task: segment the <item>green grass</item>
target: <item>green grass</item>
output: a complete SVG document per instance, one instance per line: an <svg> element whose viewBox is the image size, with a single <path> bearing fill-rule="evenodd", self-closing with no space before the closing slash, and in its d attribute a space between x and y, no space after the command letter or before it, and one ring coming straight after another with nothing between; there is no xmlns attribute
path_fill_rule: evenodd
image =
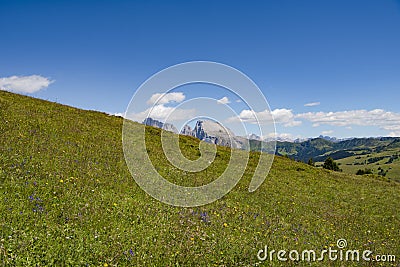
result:
<svg viewBox="0 0 400 267"><path fill-rule="evenodd" d="M388 164L388 160L390 156L400 154L400 149L390 149L385 151L377 153L375 152L364 155L353 156L338 160L336 161L341 164L341 168L346 172L351 173L356 173L358 169L365 169L367 168L372 169L375 174L379 173L378 167L388 171L385 177L400 182L400 159L397 159L392 162ZM385 158L376 162L372 163L368 163L368 159L373 158L378 158L381 157L385 157ZM355 163L363 164L361 165L355 165Z"/></svg>
<svg viewBox="0 0 400 267"><path fill-rule="evenodd" d="M340 167L344 172L354 174L359 170L371 169L374 174L378 175L380 171L379 168L387 171L384 178L391 180L395 182L400 182L400 157L396 159L391 162L388 162L391 156L396 155L400 155L400 148L392 148L379 152L370 152L361 150L354 152L358 154L351 156L336 160L336 162L340 164ZM368 162L368 160L377 158L380 159L375 162ZM316 165L322 165L324 162L316 162Z"/></svg>
<svg viewBox="0 0 400 267"><path fill-rule="evenodd" d="M343 172L354 174L360 169L371 169L375 175L380 175L384 174L385 178L395 181L400 182L400 137L382 137L380 138L356 138L335 142L330 141L319 138L304 141L300 143L286 142L277 142L277 149L276 151L278 155L285 155L296 160L307 162L311 157L320 166L326 158L331 157L341 165ZM373 159L379 159L377 161Z"/></svg>
<svg viewBox="0 0 400 267"><path fill-rule="evenodd" d="M298 250L311 249L319 250L334 245L339 238L346 238L350 249L368 249L380 254L393 254L400 258L400 183L377 180L372 177L330 172L276 156L269 176L257 191L249 194L248 186L258 158L257 153L252 153L245 175L231 192L221 199L211 204L196 208L182 208L166 205L150 197L137 186L126 166L122 150L121 133L123 119L98 112L86 111L27 97L0 91L0 195L0 262L7 266L255 266L281 266L281 262L258 262L257 251L267 245L272 249ZM149 154L156 168L170 180L178 184L195 186L208 183L224 170L229 158L229 149L219 147L217 160L207 172L189 175L173 168L162 155L159 144L160 129L148 128L147 135ZM198 155L198 139L180 136L183 153L194 160ZM359 266L355 263L326 261L311 264L315 266ZM288 262L288 266L309 266L304 262Z"/></svg>

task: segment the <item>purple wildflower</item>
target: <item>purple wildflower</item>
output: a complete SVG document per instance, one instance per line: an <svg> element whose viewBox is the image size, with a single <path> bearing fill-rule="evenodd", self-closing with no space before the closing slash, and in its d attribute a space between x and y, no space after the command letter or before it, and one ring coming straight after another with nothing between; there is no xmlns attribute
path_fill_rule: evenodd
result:
<svg viewBox="0 0 400 267"><path fill-rule="evenodd" d="M203 222L208 223L210 222L209 217L207 213L208 212L203 212L200 214L200 218Z"/></svg>
<svg viewBox="0 0 400 267"><path fill-rule="evenodd" d="M132 249L130 249L129 252L130 255L133 256L134 256L134 253Z"/></svg>

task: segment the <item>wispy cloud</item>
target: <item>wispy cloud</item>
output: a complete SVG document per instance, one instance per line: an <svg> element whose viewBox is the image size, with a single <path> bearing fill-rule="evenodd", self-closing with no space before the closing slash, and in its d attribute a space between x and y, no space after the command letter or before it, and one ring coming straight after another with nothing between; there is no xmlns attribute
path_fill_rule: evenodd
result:
<svg viewBox="0 0 400 267"><path fill-rule="evenodd" d="M285 108L279 108L271 111L267 109L260 111L256 111L248 109L244 109L236 116L228 118L226 122L242 122L252 124L269 124L274 121L276 124L284 127L293 127L302 125L303 122L311 122L313 127L317 127L321 125L328 125L334 127L344 127L347 129L351 129L356 126L363 126L376 127L387 132L389 136L400 136L400 113L397 113L381 109L365 110L366 109L329 112L310 112L295 114L291 109ZM147 104L154 104L156 105L137 114L126 114L130 118L140 122L148 116L161 121L179 121L193 118L196 113L196 109L183 109L167 106L171 103L178 103L184 101L186 97L183 93L178 92L163 94L153 94L147 102ZM218 100L218 103L225 104L231 103L230 99L225 96ZM333 133L335 129L320 132L323 135L329 135ZM305 106L318 106L320 102L305 103ZM286 137L282 134L282 138Z"/></svg>
<svg viewBox="0 0 400 267"><path fill-rule="evenodd" d="M120 117L125 117L125 113L119 112L115 113L113 113L109 115Z"/></svg>
<svg viewBox="0 0 400 267"><path fill-rule="evenodd" d="M321 104L320 102L312 102L304 104L305 107L310 107L317 106Z"/></svg>
<svg viewBox="0 0 400 267"><path fill-rule="evenodd" d="M12 76L8 77L0 78L0 89L2 90L19 93L34 93L43 89L47 88L50 84L54 82L48 78L38 75L33 75L29 76Z"/></svg>
<svg viewBox="0 0 400 267"><path fill-rule="evenodd" d="M267 123L271 123L274 119L275 123L282 124L287 127L291 127L301 125L302 121L296 120L292 110L283 108L281 109L276 109L272 111L266 110L260 112L256 112L252 110L242 110L238 116L229 118L228 121L232 122L237 121L254 124L260 123L262 124Z"/></svg>
<svg viewBox="0 0 400 267"><path fill-rule="evenodd" d="M229 98L225 96L220 99L216 101L219 103L222 104L227 104L231 103L229 99L227 99Z"/></svg>
<svg viewBox="0 0 400 267"><path fill-rule="evenodd" d="M164 105L157 105L143 111L139 113L127 114L127 118L131 119L135 121L142 122L145 118L149 117L157 120L165 122L167 120L170 122L190 119L194 117L196 112L195 109L181 109L173 107L168 107Z"/></svg>
<svg viewBox="0 0 400 267"><path fill-rule="evenodd" d="M270 133L262 138L265 140L271 140L288 141L292 141L299 137L295 137L292 133L280 133L276 132L278 133Z"/></svg>
<svg viewBox="0 0 400 267"><path fill-rule="evenodd" d="M296 114L293 113L291 109L282 108L280 109L276 109L270 112L266 110L259 112L255 112L251 110L242 110L238 116L229 118L228 121L240 121L248 123L257 124L257 117L260 123L271 123L271 118L274 118L275 123L280 124L286 127L292 127L301 125L303 121L307 121L311 122L313 127L317 127L321 125L327 125L339 127L344 127L347 129L351 129L355 126L370 126L377 127L383 130L388 131L388 135L393 136L400 136L400 113L397 113L381 109L367 110L355 110L332 112L311 112ZM322 132L323 135L333 134L333 130L331 130Z"/></svg>
<svg viewBox="0 0 400 267"><path fill-rule="evenodd" d="M299 114L296 115L295 118L308 120L313 123L313 126L326 125L347 127L356 126L375 126L385 130L390 131L392 135L400 135L400 113L398 113L382 110L384 109L376 109L372 110L356 110L333 112L311 112Z"/></svg>
<svg viewBox="0 0 400 267"><path fill-rule="evenodd" d="M185 100L185 95L181 92L173 92L171 93L159 93L153 94L150 98L146 103L149 105L152 105L157 104L157 105L170 103L173 102L179 103Z"/></svg>
<svg viewBox="0 0 400 267"><path fill-rule="evenodd" d="M126 118L136 121L141 122L148 117L164 122L166 121L171 122L185 120L193 118L195 116L196 110L194 109L182 109L180 108L167 106L167 104L174 103L178 103L184 101L186 97L183 92L175 92L171 93L158 93L154 94L145 102L149 105L154 105L141 112L126 114Z"/></svg>
<svg viewBox="0 0 400 267"><path fill-rule="evenodd" d="M395 132L395 131L389 133L388 136L391 137L400 137L400 130L398 131Z"/></svg>
<svg viewBox="0 0 400 267"><path fill-rule="evenodd" d="M333 133L335 131L331 130L325 130L327 131L322 131L321 134L324 135L328 135Z"/></svg>

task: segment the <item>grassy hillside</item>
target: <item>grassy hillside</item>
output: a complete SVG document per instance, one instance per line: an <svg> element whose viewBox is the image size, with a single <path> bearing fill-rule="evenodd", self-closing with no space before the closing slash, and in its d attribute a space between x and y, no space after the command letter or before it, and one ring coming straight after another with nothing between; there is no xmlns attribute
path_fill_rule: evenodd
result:
<svg viewBox="0 0 400 267"><path fill-rule="evenodd" d="M277 142L277 149L276 153L279 155L285 155L289 156L294 159L304 161L305 163L309 159L333 150L335 143L320 138L316 138L299 143L287 142Z"/></svg>
<svg viewBox="0 0 400 267"><path fill-rule="evenodd" d="M259 154L253 153L244 177L227 196L211 204L196 208L180 208L162 204L146 194L134 182L125 164L121 142L121 131L123 119L98 112L86 111L27 97L0 91L0 252L0 261L3 265L18 266L261 266L281 266L281 262L259 262L256 255L266 245L272 249L298 250L313 249L317 251L334 246L339 238L347 239L349 249L369 249L378 254L393 254L400 258L400 183L379 180L372 177L351 175L326 171L276 156L270 175L255 193L248 193L248 186ZM200 185L212 180L224 170L229 158L229 149L219 147L217 160L207 172L189 175L173 168L162 155L159 144L160 129L148 128L147 137L149 154L157 169L171 181L186 185ZM198 157L198 139L182 136L181 144L184 154L193 159ZM316 266L358 266L358 263L325 261L312 264ZM289 266L306 266L305 262L288 262Z"/></svg>
<svg viewBox="0 0 400 267"><path fill-rule="evenodd" d="M277 155L287 155L294 159L306 162L311 158L321 166L327 157L331 157L339 163L344 172L355 174L360 169L371 169L374 174L383 176L394 181L400 182L400 137L383 137L379 138L356 138L338 142L334 142L318 138L299 143L285 142L277 142Z"/></svg>

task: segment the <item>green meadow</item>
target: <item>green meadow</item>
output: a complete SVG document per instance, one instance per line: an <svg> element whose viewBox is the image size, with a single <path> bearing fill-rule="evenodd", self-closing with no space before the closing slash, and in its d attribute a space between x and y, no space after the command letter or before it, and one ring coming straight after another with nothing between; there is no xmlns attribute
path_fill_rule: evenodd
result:
<svg viewBox="0 0 400 267"><path fill-rule="evenodd" d="M360 266L400 266L400 184L392 179L381 179L374 175L358 176L341 172L332 172L277 156L265 181L255 192L249 193L248 187L259 156L258 152L252 152L244 176L231 192L218 201L201 207L185 208L166 205L146 194L135 182L125 162L122 146L122 118L92 111L86 111L51 102L0 91L0 263L5 266ZM337 239L347 239L347 249L370 250L376 255L396 255L396 262L359 262L331 261L327 258L320 262L294 261L259 261L256 254L267 245L272 250L321 250L336 246ZM197 173L186 173L174 168L163 155L160 145L160 129L148 127L146 133L147 151L157 171L175 184L194 186L205 184L217 178L225 169L229 160L230 149L218 146L216 160L207 170ZM189 159L199 158L199 140L180 135L180 148ZM349 159L339 167L355 167L346 164L360 159Z"/></svg>
<svg viewBox="0 0 400 267"><path fill-rule="evenodd" d="M400 154L400 148L393 148L382 152L378 152L368 153L365 155L357 155L338 160L337 162L340 163L340 167L346 172L352 173L356 173L360 169L364 170L369 168L375 174L382 173L387 179L391 179L395 181L400 182L400 160L395 156ZM396 160L390 160L394 158Z"/></svg>

